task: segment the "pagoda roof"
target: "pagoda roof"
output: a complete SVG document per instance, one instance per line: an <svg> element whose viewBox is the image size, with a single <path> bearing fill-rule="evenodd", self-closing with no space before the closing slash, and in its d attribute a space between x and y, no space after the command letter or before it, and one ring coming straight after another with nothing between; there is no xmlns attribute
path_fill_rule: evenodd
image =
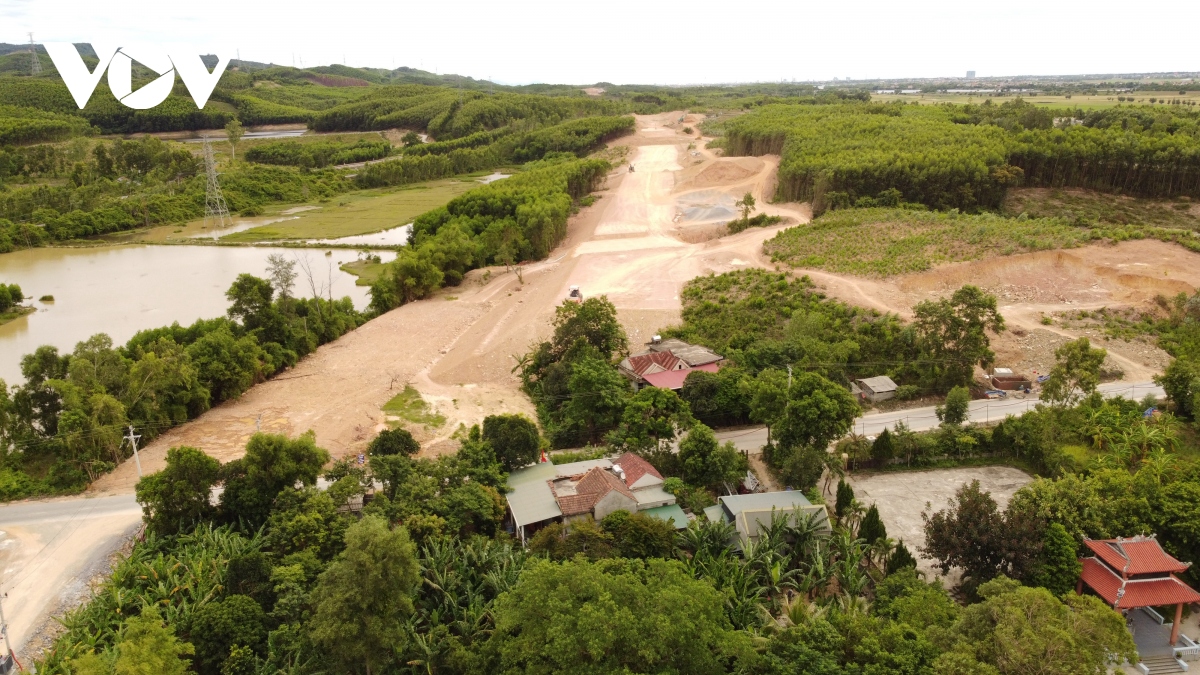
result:
<svg viewBox="0 0 1200 675"><path fill-rule="evenodd" d="M1100 559L1127 578L1131 576L1161 573L1178 573L1188 570L1191 563L1183 563L1164 551L1161 546L1153 536L1147 537L1139 535L1130 539L1120 538L1105 540L1084 539L1084 544Z"/></svg>
<svg viewBox="0 0 1200 675"><path fill-rule="evenodd" d="M1151 579L1123 579L1110 568L1095 558L1084 558L1082 562L1081 580L1109 604L1118 609L1128 609L1140 607L1170 605L1200 602L1200 594L1177 578L1173 574Z"/></svg>

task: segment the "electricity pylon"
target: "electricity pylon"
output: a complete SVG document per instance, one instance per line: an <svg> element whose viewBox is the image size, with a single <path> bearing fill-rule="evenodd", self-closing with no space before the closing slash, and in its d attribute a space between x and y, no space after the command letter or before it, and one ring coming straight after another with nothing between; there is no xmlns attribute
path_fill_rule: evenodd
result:
<svg viewBox="0 0 1200 675"><path fill-rule="evenodd" d="M28 33L30 43L31 65L31 75L36 76L41 74L42 70L33 37L33 32Z"/></svg>
<svg viewBox="0 0 1200 675"><path fill-rule="evenodd" d="M205 137L203 143L205 164L207 179L204 227L224 227L233 223L231 218L218 181L216 167L211 146L208 137Z"/></svg>

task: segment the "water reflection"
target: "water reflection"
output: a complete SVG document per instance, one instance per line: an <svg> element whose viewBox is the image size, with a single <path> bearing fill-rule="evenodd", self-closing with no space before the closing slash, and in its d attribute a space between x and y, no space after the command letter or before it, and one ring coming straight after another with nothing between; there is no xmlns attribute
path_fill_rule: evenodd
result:
<svg viewBox="0 0 1200 675"><path fill-rule="evenodd" d="M78 249L62 248L39 248L0 255L0 281L19 284L27 296L53 295L55 303L32 302L39 311L0 326L0 377L10 384L21 381L19 359L45 343L70 352L76 343L98 332L108 333L120 345L139 330L224 315L228 304L224 294L239 273L265 276L267 255L278 252L290 259L307 257L317 288L331 288L334 298L350 296L360 310L369 303L368 288L355 285L355 277L340 270L338 265L358 259L355 251L346 249L326 251L255 247L133 245ZM298 276L293 291L298 296L310 295L308 279L297 265ZM394 252L380 251L385 261L394 258Z"/></svg>

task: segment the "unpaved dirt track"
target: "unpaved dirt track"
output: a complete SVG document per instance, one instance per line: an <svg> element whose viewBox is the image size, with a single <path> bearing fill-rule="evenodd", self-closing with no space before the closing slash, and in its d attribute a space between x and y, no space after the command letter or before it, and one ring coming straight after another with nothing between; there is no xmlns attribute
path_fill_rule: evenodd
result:
<svg viewBox="0 0 1200 675"><path fill-rule="evenodd" d="M386 422L379 407L410 383L448 420L438 429L413 428L426 453L436 454L456 447L450 437L461 424L468 426L493 413L535 413L512 370L517 356L550 335L554 310L572 285L579 285L586 298L606 294L616 306L634 347L648 340L656 330L679 320L681 286L695 276L763 265L762 243L785 226L754 229L715 240L721 229L711 227L697 235L692 225L675 223L678 199L699 189L719 194L723 189L730 201L750 191L765 203L778 158L750 158L720 159L702 150L694 157L685 148L694 139L669 126L680 113L637 117L638 132L617 142L631 146L632 174L625 165L613 170L597 202L570 219L566 240L545 260L524 267L524 284L502 269L472 271L461 286L441 290L432 298L395 309L319 350L292 369L152 441L140 454L145 473L163 468L167 448L183 445L195 446L224 462L242 456L247 439L257 430L294 435L313 429L318 443L337 457L360 452ZM126 462L91 486L92 494L130 493L137 479L134 463ZM792 225L809 219L801 205L769 205L759 210L787 217ZM725 186L711 177L698 189L692 179L710 167L733 178ZM723 168L737 162L737 170Z"/></svg>

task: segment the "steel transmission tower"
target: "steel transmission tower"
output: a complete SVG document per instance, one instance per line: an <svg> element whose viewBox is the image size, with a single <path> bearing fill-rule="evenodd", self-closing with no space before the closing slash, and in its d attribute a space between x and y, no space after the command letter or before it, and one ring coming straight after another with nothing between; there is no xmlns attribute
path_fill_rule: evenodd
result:
<svg viewBox="0 0 1200 675"><path fill-rule="evenodd" d="M40 75L42 71L39 58L37 54L37 50L33 38L33 32L28 33L30 43L31 65L31 75Z"/></svg>
<svg viewBox="0 0 1200 675"><path fill-rule="evenodd" d="M206 136L203 141L205 166L207 175L206 200L205 207L204 227L224 227L233 223L219 185L214 157L209 140Z"/></svg>

